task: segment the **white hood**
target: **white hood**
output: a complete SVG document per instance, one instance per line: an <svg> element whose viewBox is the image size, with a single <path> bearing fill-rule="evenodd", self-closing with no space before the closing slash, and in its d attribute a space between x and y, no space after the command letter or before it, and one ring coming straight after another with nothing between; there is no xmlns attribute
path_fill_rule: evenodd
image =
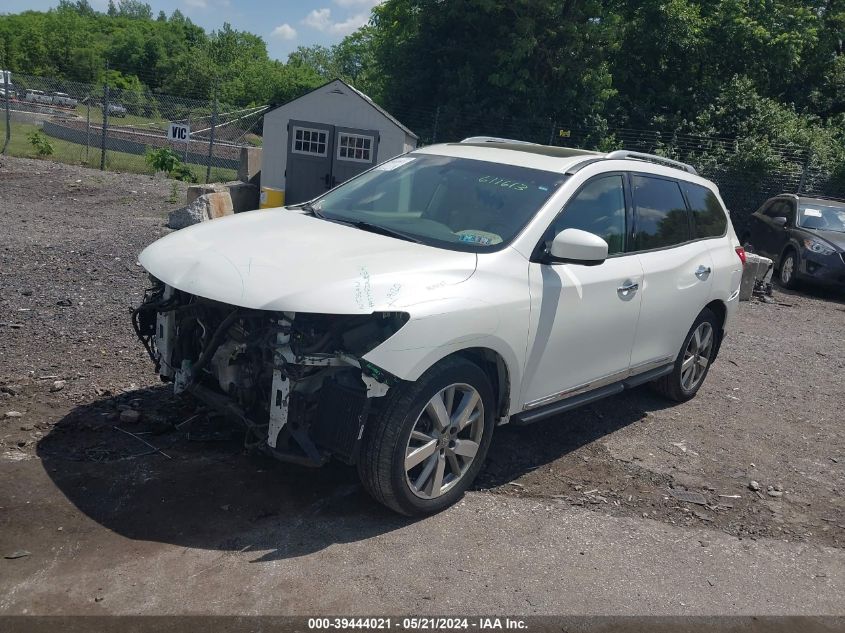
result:
<svg viewBox="0 0 845 633"><path fill-rule="evenodd" d="M346 314L367 314L377 311L398 311L408 305L439 298L445 289L468 279L476 271L476 254L435 248L369 232L305 215L298 211L279 209L247 212L202 223L167 235L141 251L139 262L148 272L168 285L189 293L224 303L250 308L283 311Z"/></svg>

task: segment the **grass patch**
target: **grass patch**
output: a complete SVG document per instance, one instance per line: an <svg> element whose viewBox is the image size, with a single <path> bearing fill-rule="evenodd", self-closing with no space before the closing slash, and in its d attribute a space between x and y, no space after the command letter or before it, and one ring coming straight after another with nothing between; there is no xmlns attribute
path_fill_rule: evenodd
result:
<svg viewBox="0 0 845 633"><path fill-rule="evenodd" d="M86 146L47 136L54 149L53 155L43 159L74 165L80 165L98 168L100 164L101 153L99 147L90 147L86 153ZM39 158L35 149L28 139L28 135L41 129L38 125L12 121L11 126L11 138L7 151L7 155L30 158ZM106 169L112 171L145 174L153 174L152 168L146 163L145 156L109 150L106 154ZM212 167L210 182L232 181L238 177L235 169ZM205 182L206 166L189 162L188 166L197 177L199 182ZM0 148L5 138L5 126L0 124Z"/></svg>

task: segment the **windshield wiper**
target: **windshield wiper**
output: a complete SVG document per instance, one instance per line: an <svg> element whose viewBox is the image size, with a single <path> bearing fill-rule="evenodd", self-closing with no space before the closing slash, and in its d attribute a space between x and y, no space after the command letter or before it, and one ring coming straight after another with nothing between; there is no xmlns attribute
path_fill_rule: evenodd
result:
<svg viewBox="0 0 845 633"><path fill-rule="evenodd" d="M342 220L343 222L362 230L393 237L404 240L416 243L423 243L420 239L400 231L376 224L361 220Z"/></svg>

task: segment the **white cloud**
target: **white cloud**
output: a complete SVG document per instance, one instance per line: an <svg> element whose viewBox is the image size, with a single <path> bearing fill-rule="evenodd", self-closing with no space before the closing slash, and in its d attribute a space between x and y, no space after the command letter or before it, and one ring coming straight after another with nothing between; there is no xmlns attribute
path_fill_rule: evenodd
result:
<svg viewBox="0 0 845 633"><path fill-rule="evenodd" d="M353 32L368 22L370 15L369 11L356 14L344 20L336 22L332 20L331 9L326 8L312 10L302 21L303 24L318 31L339 35L347 35Z"/></svg>
<svg viewBox="0 0 845 633"><path fill-rule="evenodd" d="M331 24L331 11L329 8L313 9L302 21L303 24L319 31L327 31Z"/></svg>
<svg viewBox="0 0 845 633"><path fill-rule="evenodd" d="M184 0L185 4L189 7L194 8L205 9L209 6L207 0Z"/></svg>
<svg viewBox="0 0 845 633"><path fill-rule="evenodd" d="M284 40L294 40L297 36L297 30L287 23L285 23L279 26L278 26L271 32L271 36Z"/></svg>

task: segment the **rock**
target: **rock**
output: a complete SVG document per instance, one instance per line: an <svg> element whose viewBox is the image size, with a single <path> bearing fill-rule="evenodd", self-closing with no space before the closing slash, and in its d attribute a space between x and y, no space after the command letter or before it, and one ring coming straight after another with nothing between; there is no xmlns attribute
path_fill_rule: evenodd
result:
<svg viewBox="0 0 845 633"><path fill-rule="evenodd" d="M17 550L9 554L4 555L4 558L10 560L17 559L30 556L31 554L30 552L24 549L20 549L22 550Z"/></svg>
<svg viewBox="0 0 845 633"><path fill-rule="evenodd" d="M20 430L25 431L30 431L34 430L34 425L30 424L24 424L20 426Z"/></svg>
<svg viewBox="0 0 845 633"><path fill-rule="evenodd" d="M66 385L66 381L62 380L57 380L52 383L52 384L49 391L54 392L61 391Z"/></svg>
<svg viewBox="0 0 845 633"><path fill-rule="evenodd" d="M4 414L4 418L19 418L23 416L23 413L22 413L18 411L8 411Z"/></svg>
<svg viewBox="0 0 845 633"><path fill-rule="evenodd" d="M64 307L69 307L73 305L72 300L68 299L62 299L58 301L57 300L56 305Z"/></svg>
<svg viewBox="0 0 845 633"><path fill-rule="evenodd" d="M778 497L782 497L783 493L784 492L780 491L772 489L767 491L768 496L778 498Z"/></svg>
<svg viewBox="0 0 845 633"><path fill-rule="evenodd" d="M760 484L756 481L752 480L748 483L749 490L750 489L754 491L759 491L761 488Z"/></svg>
<svg viewBox="0 0 845 633"><path fill-rule="evenodd" d="M185 207L171 212L168 221L168 228L178 229L209 220L233 214L233 208L232 199L228 191L202 194Z"/></svg>
<svg viewBox="0 0 845 633"><path fill-rule="evenodd" d="M709 547L710 543L710 541L706 540L700 540L699 542L702 547Z"/></svg>
<svg viewBox="0 0 845 633"><path fill-rule="evenodd" d="M32 296L33 293L32 290L24 290L21 292L22 296Z"/></svg>
<svg viewBox="0 0 845 633"><path fill-rule="evenodd" d="M133 424L139 422L141 415L137 410L127 409L122 411L119 418L122 423L126 423Z"/></svg>
<svg viewBox="0 0 845 633"><path fill-rule="evenodd" d="M19 395L21 391L20 387L15 385L4 385L0 387L0 392L6 393L13 396L15 395Z"/></svg>

